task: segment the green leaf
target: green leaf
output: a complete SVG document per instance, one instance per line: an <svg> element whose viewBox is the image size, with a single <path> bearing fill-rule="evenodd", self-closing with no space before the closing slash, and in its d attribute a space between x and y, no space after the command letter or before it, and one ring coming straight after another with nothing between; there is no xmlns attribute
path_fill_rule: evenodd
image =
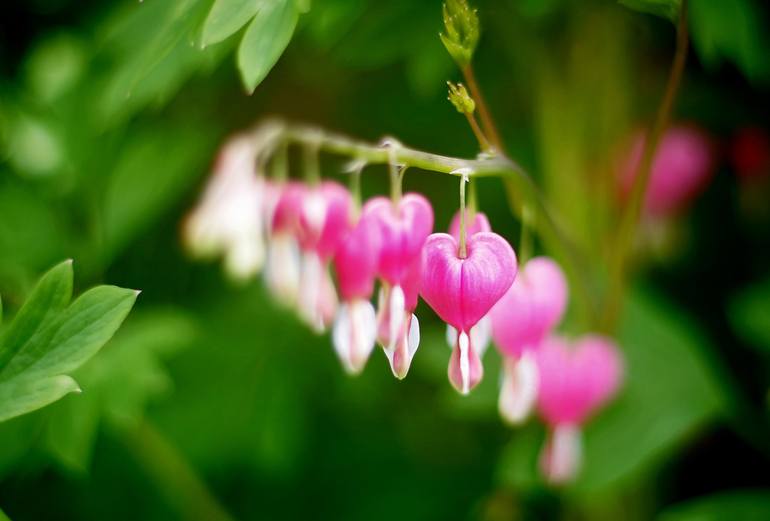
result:
<svg viewBox="0 0 770 521"><path fill-rule="evenodd" d="M71 377L64 375L37 379L22 378L0 383L0 421L4 421L17 416L33 411L58 400L69 393L80 391L78 384Z"/></svg>
<svg viewBox="0 0 770 521"><path fill-rule="evenodd" d="M741 490L721 493L689 501L675 505L667 509L658 517L658 521L762 521L768 518L770 510L770 490Z"/></svg>
<svg viewBox="0 0 770 521"><path fill-rule="evenodd" d="M770 81L770 54L767 50L769 44L767 35L762 22L763 17L757 5L751 0L734 0L727 2L716 2L712 0L692 0L689 9L689 19L693 45L706 68L715 69L724 61L729 61L735 64L751 81L758 82Z"/></svg>
<svg viewBox="0 0 770 521"><path fill-rule="evenodd" d="M54 267L43 276L11 324L0 339L0 376L5 369L6 364L20 351L26 349L41 326L66 307L71 298L73 273L71 260L67 260Z"/></svg>
<svg viewBox="0 0 770 521"><path fill-rule="evenodd" d="M679 12L681 5L681 0L618 0L621 4L631 9L641 12L656 15L674 21L678 18Z"/></svg>
<svg viewBox="0 0 770 521"><path fill-rule="evenodd" d="M261 8L249 26L238 49L238 65L244 85L249 93L252 93L273 67L287 46L292 36L297 22L298 14L294 0L275 0Z"/></svg>
<svg viewBox="0 0 770 521"><path fill-rule="evenodd" d="M207 17L204 25L202 37L202 43L204 46L219 42L227 38L235 33L249 22L256 14L260 8L265 2L265 0L216 0Z"/></svg>
<svg viewBox="0 0 770 521"><path fill-rule="evenodd" d="M754 285L733 299L729 307L729 315L734 328L745 341L769 354L770 354L770 278L763 282Z"/></svg>
<svg viewBox="0 0 770 521"><path fill-rule="evenodd" d="M100 286L87 291L65 309L71 295L72 283L71 261L59 265L44 275L32 294L3 335L2 352L5 363L0 370L0 421L32 411L59 399L68 393L78 390L78 384L67 373L77 368L97 352L116 331L132 307L138 292L111 286Z"/></svg>

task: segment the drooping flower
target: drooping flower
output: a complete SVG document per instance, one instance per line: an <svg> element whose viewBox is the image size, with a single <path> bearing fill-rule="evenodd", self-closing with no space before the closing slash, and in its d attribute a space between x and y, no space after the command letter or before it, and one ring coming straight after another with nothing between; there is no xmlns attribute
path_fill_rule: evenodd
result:
<svg viewBox="0 0 770 521"><path fill-rule="evenodd" d="M669 216L678 212L684 207L704 188L712 174L714 163L713 148L709 139L703 132L692 126L680 125L669 128L663 135L658 145L653 163L644 203L645 212L651 216L660 217ZM621 195L626 200L630 195L634 181L638 174L646 139L644 133L638 133L633 139L631 147L623 158L619 168Z"/></svg>
<svg viewBox="0 0 770 521"><path fill-rule="evenodd" d="M561 337L552 336L544 340L536 353L539 378L538 407L540 414L549 427L549 434L540 459L541 469L548 480L553 483L562 483L574 477L579 470L582 459L581 427L593 413L611 399L621 383L623 370L620 353L611 339L596 335L586 335L572 344Z"/></svg>
<svg viewBox="0 0 770 521"><path fill-rule="evenodd" d="M297 237L299 233L302 205L306 190L303 184L296 182L288 182L281 186L275 185L278 195L271 217L265 277L269 290L279 301L288 306L293 306L297 303L300 284L301 262L301 256Z"/></svg>
<svg viewBox="0 0 770 521"><path fill-rule="evenodd" d="M359 218L356 225L341 243L334 257L334 264L340 296L343 302L339 307L335 321L332 336L336 352L348 373L357 374L362 370L375 344L377 335L377 325L375 309L370 301L374 288L380 253L380 227L370 218Z"/></svg>
<svg viewBox="0 0 770 521"><path fill-rule="evenodd" d="M314 187L307 187L304 191L299 219L298 241L302 252L298 306L300 316L318 332L323 332L333 321L337 306L337 296L329 270L329 264L336 250L350 230L351 197L346 188L336 182L326 181Z"/></svg>
<svg viewBox="0 0 770 521"><path fill-rule="evenodd" d="M259 272L264 262L263 211L263 179L257 172L257 147L252 136L240 135L232 138L222 147L214 166L214 171L198 204L185 221L183 233L186 244L193 254L203 257L224 256L225 268L230 275L239 279L245 279Z"/></svg>
<svg viewBox="0 0 770 521"><path fill-rule="evenodd" d="M507 292L491 310L492 334L495 344L505 359L503 368L504 372L498 405L501 416L511 424L518 424L526 419L534 405L537 394L538 378L537 369L532 353L560 321L566 308L568 293L566 278L557 263L546 257L536 257L526 263Z"/></svg>
<svg viewBox="0 0 770 521"><path fill-rule="evenodd" d="M419 322L413 312L417 304L422 268L422 251L425 241L433 228L433 212L429 202L419 194L407 193L396 204L384 197L373 198L365 204L363 211L364 217L372 220L379 228L381 241L377 272L382 284L378 300L378 340L389 360L393 374L400 379L405 377L410 367L412 359L419 345Z"/></svg>
<svg viewBox="0 0 770 521"><path fill-rule="evenodd" d="M467 238L465 256L461 256L458 243L451 235L440 233L432 234L426 242L424 250L424 263L420 294L440 318L460 332L451 356L448 371L450 382L460 393L467 394L482 378L483 370L479 356L469 332L489 311L510 287L516 277L517 265L515 253L509 244L499 235L488 232L480 232Z"/></svg>

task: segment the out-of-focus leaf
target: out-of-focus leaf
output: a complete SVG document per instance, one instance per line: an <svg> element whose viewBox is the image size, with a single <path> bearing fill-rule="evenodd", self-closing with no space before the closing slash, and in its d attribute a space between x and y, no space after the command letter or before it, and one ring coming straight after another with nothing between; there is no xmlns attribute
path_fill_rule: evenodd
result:
<svg viewBox="0 0 770 521"><path fill-rule="evenodd" d="M743 338L748 343L770 354L770 278L749 288L733 299L729 308L729 315L734 328Z"/></svg>
<svg viewBox="0 0 770 521"><path fill-rule="evenodd" d="M0 421L40 408L78 389L77 382L65 374L74 370L96 353L113 334L133 306L137 292L111 286L100 286L87 291L65 309L71 295L72 279L71 263L65 261L44 276L29 300L3 335L2 341L3 365L0 369Z"/></svg>
<svg viewBox="0 0 770 521"><path fill-rule="evenodd" d="M628 484L658 464L679 445L717 415L722 405L718 387L703 359L702 350L708 349L706 340L694 325L679 311L658 297L638 293L629 299L625 307L625 315L619 338L626 362L626 372L624 385L616 401L586 426L584 437L584 466L576 481L569 489L571 493L581 494L606 492ZM537 481L536 456L528 452L540 448L543 440L535 447L530 437L516 437L506 452L531 463L527 469L518 465L515 471L501 470L500 475L510 480L509 484L515 486L529 486Z"/></svg>
<svg viewBox="0 0 770 521"><path fill-rule="evenodd" d="M265 2L265 0L216 0L206 19L203 29L202 38L202 45L207 45L219 42L232 35L244 26L250 21Z"/></svg>
<svg viewBox="0 0 770 521"><path fill-rule="evenodd" d="M249 93L253 92L259 84L266 76L281 56L290 41L297 23L298 13L294 0L276 0L265 5L259 10L247 29L238 49L238 65L244 85Z"/></svg>
<svg viewBox="0 0 770 521"><path fill-rule="evenodd" d="M355 24L359 22L365 11L367 3L362 1L338 0L326 0L316 4L306 17L305 30L316 44L323 48L328 49L342 41Z"/></svg>
<svg viewBox="0 0 770 521"><path fill-rule="evenodd" d="M689 18L693 44L705 66L714 70L725 60L733 63L752 81L764 82L770 80L770 55L767 51L768 47L768 36L762 24L762 15L757 5L751 0L734 0L727 2L717 2L710 0L691 0L689 10Z"/></svg>
<svg viewBox="0 0 770 521"><path fill-rule="evenodd" d="M34 93L46 102L52 102L76 84L84 72L86 65L86 51L84 42L73 34L59 34L45 40L32 51L26 63L26 69L27 83Z"/></svg>
<svg viewBox="0 0 770 521"><path fill-rule="evenodd" d="M55 128L44 119L27 114L18 114L17 117L11 119L9 123L7 148L11 164L16 172L32 177L42 177L54 175L59 172L65 162L65 152L62 141Z"/></svg>
<svg viewBox="0 0 770 521"><path fill-rule="evenodd" d="M770 517L770 490L741 490L721 493L677 504L667 509L658 517L659 521L763 521Z"/></svg>
<svg viewBox="0 0 770 521"><path fill-rule="evenodd" d="M681 0L619 0L620 3L631 9L642 12L647 13L666 18L673 21L677 19L681 4Z"/></svg>
<svg viewBox="0 0 770 521"><path fill-rule="evenodd" d="M121 251L123 247L167 211L173 208L178 198L184 195L186 187L195 180L210 162L209 142L216 137L216 133L208 134L189 129L175 129L173 137L168 137L172 127L156 126L151 130L141 133L127 143L111 173L104 197L103 208L103 230L105 243L101 246L107 262Z"/></svg>
<svg viewBox="0 0 770 521"><path fill-rule="evenodd" d="M144 417L144 411L149 401L168 390L172 384L162 361L192 343L198 332L192 317L173 309L147 309L131 318L105 348L100 356L94 358L75 373L85 392L80 396L63 400L52 407L46 425L46 447L58 461L70 469L83 472L89 469L93 445L101 422L120 427L135 425Z"/></svg>

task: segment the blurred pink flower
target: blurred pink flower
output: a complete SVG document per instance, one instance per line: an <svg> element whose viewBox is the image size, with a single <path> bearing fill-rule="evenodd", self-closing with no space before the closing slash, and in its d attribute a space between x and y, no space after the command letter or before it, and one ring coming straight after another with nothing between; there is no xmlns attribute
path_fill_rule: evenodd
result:
<svg viewBox="0 0 770 521"><path fill-rule="evenodd" d="M548 257L536 257L526 263L507 292L490 311L493 338L498 349L505 356L503 381L499 401L499 409L502 417L512 424L518 424L527 418L535 402L537 394L538 376L532 353L560 321L567 305L568 291L566 279L559 265Z"/></svg>
<svg viewBox="0 0 770 521"><path fill-rule="evenodd" d="M544 340L536 354L539 377L538 408L541 415L550 428L549 438L541 455L541 467L547 479L555 483L567 481L575 476L581 464L582 454L580 428L594 412L612 398L621 383L623 370L621 356L615 344L611 339L596 335L586 335L572 344L559 336L552 336Z"/></svg>
<svg viewBox="0 0 770 521"><path fill-rule="evenodd" d="M683 209L690 201L704 189L712 174L714 165L714 153L712 144L705 133L693 126L679 125L669 128L661 137L653 163L645 200L645 212L652 216L663 217L672 215ZM644 133L639 132L633 137L630 148L619 165L619 177L622 199L627 200L630 195L634 180L638 173L646 139Z"/></svg>
<svg viewBox="0 0 770 521"><path fill-rule="evenodd" d="M376 314L370 299L373 293L380 252L380 237L378 224L372 218L360 218L352 230L341 243L334 257L334 264L340 296L343 302L338 311L333 330L332 338L336 351L346 370L352 374L359 373L363 368L376 342L377 332Z"/></svg>
<svg viewBox="0 0 770 521"><path fill-rule="evenodd" d="M378 300L378 338L389 360L393 374L401 380L408 372L413 357L419 345L419 323L413 312L417 304L422 266L422 248L433 227L433 211L428 201L421 194L409 193L403 196L397 204L384 197L373 198L364 205L362 218L371 219L377 224L381 241L377 272L382 284Z"/></svg>
<svg viewBox="0 0 770 521"><path fill-rule="evenodd" d="M332 322L336 313L337 299L335 288L329 272L329 262L350 229L351 198L347 189L338 183L326 181L317 186L305 188L299 218L298 239L302 254L298 305L300 316L318 332L323 332Z"/></svg>
<svg viewBox="0 0 770 521"><path fill-rule="evenodd" d="M300 281L301 257L297 240L302 203L305 192L305 186L298 182L289 182L282 185L274 185L275 191L278 192L270 223L268 250L265 277L268 288L275 297L285 305L292 306L297 303Z"/></svg>
<svg viewBox="0 0 770 521"><path fill-rule="evenodd" d="M449 363L448 375L453 386L463 394L467 394L482 379L483 371L480 359L469 335L471 329L509 289L515 278L517 266L515 253L506 240L494 233L480 232L467 238L466 257L460 257L456 240L449 234L437 233L430 236L425 244L421 296L443 320L460 332Z"/></svg>

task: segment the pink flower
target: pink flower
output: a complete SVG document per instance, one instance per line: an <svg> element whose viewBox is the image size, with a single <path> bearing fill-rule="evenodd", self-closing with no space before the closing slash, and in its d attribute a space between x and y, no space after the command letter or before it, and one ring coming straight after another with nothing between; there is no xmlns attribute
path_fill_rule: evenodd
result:
<svg viewBox="0 0 770 521"><path fill-rule="evenodd" d="M373 198L364 205L363 218L370 218L376 223L380 232L381 244L377 273L382 282L378 303L378 341L382 344L394 375L400 379L406 376L419 343L419 323L413 312L417 304L422 266L422 248L433 227L433 212L429 202L420 194L408 193L396 204L383 197Z"/></svg>
<svg viewBox="0 0 770 521"><path fill-rule="evenodd" d="M332 336L335 349L346 370L352 374L357 374L362 370L376 342L377 332L376 314L370 299L373 293L380 252L380 236L378 224L372 218L361 218L339 247L334 258L334 265L337 276L339 292L343 302L338 311L333 330Z"/></svg>
<svg viewBox="0 0 770 521"><path fill-rule="evenodd" d="M301 249L303 253L302 258L298 305L300 316L318 332L323 332L333 321L337 306L337 296L329 271L330 260L350 229L351 198L347 190L338 183L327 181L317 186L306 188L302 200L297 237Z"/></svg>
<svg viewBox="0 0 770 521"><path fill-rule="evenodd" d="M587 335L576 341L572 346L563 338L555 336L545 339L536 354L539 377L538 407L541 415L550 428L549 438L541 455L541 467L547 479L555 484L574 478L579 469L582 457L580 428L595 411L606 403L616 392L622 380L622 362L617 347L611 339L596 335Z"/></svg>
<svg viewBox="0 0 770 521"><path fill-rule="evenodd" d="M222 148L214 166L214 172L207 185L201 200L185 221L184 228L184 240L193 253L205 257L224 255L225 268L229 274L238 279L245 279L257 273L262 267L264 260L263 209L264 181L256 170L257 148L252 137L241 135L230 139Z"/></svg>
<svg viewBox="0 0 770 521"><path fill-rule="evenodd" d="M494 233L481 232L467 238L466 256L461 258L457 242L451 235L440 233L432 234L426 242L424 250L424 262L421 287L421 296L443 320L460 332L449 363L448 375L453 386L463 394L467 394L482 378L483 370L480 359L469 335L471 328L481 320L510 287L516 276L517 265L515 253L506 240Z"/></svg>
<svg viewBox="0 0 770 521"><path fill-rule="evenodd" d="M505 358L503 368L503 378L498 405L501 417L513 425L521 423L529 416L537 398L538 375L532 352L560 321L567 304L567 285L565 277L558 264L546 257L536 257L527 262L520 271L511 287L490 312L493 338L498 349Z"/></svg>
<svg viewBox="0 0 770 521"><path fill-rule="evenodd" d="M704 133L694 127L681 125L669 128L663 135L659 143L653 163L645 200L645 211L652 216L666 216L674 214L685 206L704 188L712 174L714 163L714 155L711 143ZM636 176L638 172L646 139L643 133L638 133L633 140L632 145L619 169L620 177L621 195L625 200L629 197Z"/></svg>
<svg viewBox="0 0 770 521"><path fill-rule="evenodd" d="M480 232L491 232L491 226L487 217L483 212L473 212L469 210L466 210L465 215L466 236L471 236ZM453 236L458 243L460 239L460 211L458 210L452 218L449 229L449 234Z"/></svg>
<svg viewBox="0 0 770 521"><path fill-rule="evenodd" d="M268 288L277 299L289 307L297 303L300 285L301 257L297 237L299 230L302 205L306 189L303 184L296 182L289 182L279 187L275 185L278 194L274 209L272 211L265 276Z"/></svg>

